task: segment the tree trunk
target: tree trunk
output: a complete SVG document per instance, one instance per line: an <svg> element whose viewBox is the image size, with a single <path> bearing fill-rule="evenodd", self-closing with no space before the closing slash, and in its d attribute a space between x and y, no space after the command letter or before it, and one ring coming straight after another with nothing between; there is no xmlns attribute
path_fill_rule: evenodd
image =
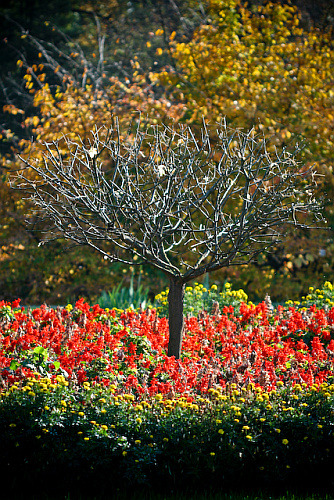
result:
<svg viewBox="0 0 334 500"><path fill-rule="evenodd" d="M169 309L169 333L168 356L175 356L176 359L179 359L181 354L181 348L184 324L183 309L183 305L185 285L175 280L171 279L168 297Z"/></svg>

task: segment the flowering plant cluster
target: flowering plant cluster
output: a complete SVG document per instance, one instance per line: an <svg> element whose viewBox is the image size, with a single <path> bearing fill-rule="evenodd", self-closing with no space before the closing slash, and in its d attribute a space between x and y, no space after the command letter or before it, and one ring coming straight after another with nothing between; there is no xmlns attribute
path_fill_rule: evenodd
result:
<svg viewBox="0 0 334 500"><path fill-rule="evenodd" d="M5 389L36 372L53 380L60 373L71 383L80 385L84 382L100 382L108 386L112 383L116 384L119 392L131 390L138 398L149 397L157 393L177 395L204 395L212 387L225 387L227 382L233 382L240 386L251 382L266 388L274 388L279 380L291 384L304 382L308 385L332 380L333 374L334 339L334 309L319 309L315 306L302 310L291 307L286 308L279 306L273 313L265 302L256 305L241 303L237 314L232 306L226 307L212 315L204 311L186 319L182 358L178 360L166 355L168 339L168 323L165 317L159 318L154 309L138 312L131 309L117 314L115 310L103 310L97 305L91 307L81 299L72 307L52 309L44 305L32 311L13 307L14 304L0 303L0 311L5 311L0 321L1 348L0 353L1 383Z"/></svg>
<svg viewBox="0 0 334 500"><path fill-rule="evenodd" d="M294 301L290 300L285 304L290 305L294 305L300 307L309 307L315 305L319 308L324 307L328 309L334 307L334 287L332 283L328 281L326 281L321 289L315 289L311 285L309 288L309 293L305 296L302 297L302 301Z"/></svg>
<svg viewBox="0 0 334 500"><path fill-rule="evenodd" d="M248 295L242 289L236 290L232 290L232 285L228 282L226 282L221 293L218 289L217 285L213 284L210 288L206 288L203 284L195 283L195 286L186 286L184 298L184 314L190 316L195 316L204 309L209 312L214 312L216 305L217 304L222 311L224 306L232 306L237 313L242 302L247 303L248 299ZM168 288L155 296L155 302L160 316L168 316L168 294L169 290Z"/></svg>
<svg viewBox="0 0 334 500"><path fill-rule="evenodd" d="M268 300L257 305L241 302L237 309L231 306L216 307L213 314L204 311L186 318L181 360L167 356L168 322L153 309L120 311L104 309L97 305L91 307L82 299L74 305L54 310L44 305L33 310L19 307L19 300L12 303L0 302L0 406L1 438L0 468L6 476L19 471L29 479L45 471L91 478L95 473L116 482L127 479L133 482L161 483L201 482L206 477L219 486L242 476L261 481L304 477L308 469L322 473L334 465L334 446L332 430L334 423L334 307L319 308L315 305L299 309L293 306L272 308Z"/></svg>

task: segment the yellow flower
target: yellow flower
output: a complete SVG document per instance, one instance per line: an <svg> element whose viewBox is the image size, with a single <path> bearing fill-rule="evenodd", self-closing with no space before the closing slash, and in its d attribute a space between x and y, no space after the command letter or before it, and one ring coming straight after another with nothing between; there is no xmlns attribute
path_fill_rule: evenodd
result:
<svg viewBox="0 0 334 500"><path fill-rule="evenodd" d="M135 439L135 444L141 444L141 440L137 439L136 441Z"/></svg>
<svg viewBox="0 0 334 500"><path fill-rule="evenodd" d="M223 429L219 429L218 432L219 434L223 435L225 431Z"/></svg>
<svg viewBox="0 0 334 500"><path fill-rule="evenodd" d="M82 417L86 415L82 412L80 412L79 411L78 416L82 416Z"/></svg>
<svg viewBox="0 0 334 500"><path fill-rule="evenodd" d="M87 441L90 439L87 437L85 437L84 440Z"/></svg>
<svg viewBox="0 0 334 500"><path fill-rule="evenodd" d="M166 438L163 438L164 443L165 442L168 442L169 440L169 439L165 437Z"/></svg>
<svg viewBox="0 0 334 500"><path fill-rule="evenodd" d="M290 442L286 439L283 439L282 442L285 446L286 445Z"/></svg>
<svg viewBox="0 0 334 500"><path fill-rule="evenodd" d="M101 425L101 429L106 430L108 430L108 426L106 425Z"/></svg>
<svg viewBox="0 0 334 500"><path fill-rule="evenodd" d="M211 457L212 456L215 456L215 452L210 452Z"/></svg>

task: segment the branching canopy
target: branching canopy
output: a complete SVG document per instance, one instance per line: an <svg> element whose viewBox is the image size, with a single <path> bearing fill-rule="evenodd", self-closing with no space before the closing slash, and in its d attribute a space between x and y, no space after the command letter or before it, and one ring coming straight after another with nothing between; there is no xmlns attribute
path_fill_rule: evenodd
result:
<svg viewBox="0 0 334 500"><path fill-rule="evenodd" d="M165 272L172 279L184 283L205 273L233 264L241 264L247 262L282 238L288 224L308 228L308 215L313 214L313 221L322 221L319 203L314 197L315 174L312 168L306 169L297 162L299 146L289 153L286 149L268 151L265 139L250 131L230 130L224 122L212 133L204 124L198 138L189 127L150 126L143 131L139 123L132 132L123 137L116 120L109 130L96 128L92 133L90 144L74 142L65 137L60 141L45 144L44 164L32 159L21 158L24 165L15 182L16 188L26 191L43 217L51 221L52 225L46 235L46 239L66 238L80 245L89 245L111 260L132 264L145 261Z"/></svg>

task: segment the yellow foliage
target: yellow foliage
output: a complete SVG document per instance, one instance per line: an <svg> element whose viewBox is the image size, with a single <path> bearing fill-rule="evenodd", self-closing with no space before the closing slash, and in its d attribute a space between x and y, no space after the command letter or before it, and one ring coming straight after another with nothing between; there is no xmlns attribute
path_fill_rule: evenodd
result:
<svg viewBox="0 0 334 500"><path fill-rule="evenodd" d="M170 48L176 71L167 68L158 73L150 74L151 81L166 86L166 91L187 108L187 121L198 125L204 116L213 124L225 117L231 126L244 128L259 127L268 136L274 136L273 145L286 145L294 139L305 140L307 145L301 156L305 163L315 163L319 172L324 175L322 182L326 184L327 199L334 196L331 166L334 147L334 108L333 75L334 43L331 33L314 28L306 29L300 27L300 13L295 6L269 2L256 6L248 5L240 0L209 0L207 21L195 30L190 41L170 41ZM327 204L327 217L334 220L334 204Z"/></svg>
<svg viewBox="0 0 334 500"><path fill-rule="evenodd" d="M299 27L299 13L296 7L268 2L263 5L250 7L237 0L210 0L208 21L197 29L189 42L171 41L171 51L179 73L163 71L150 77L164 85L179 98L182 91L184 105L192 112L192 118L196 123L205 113L213 122L224 116L234 125L246 128L258 123L269 124L269 134L279 130L283 142L295 136L305 136L311 143L313 159L324 164L324 151L334 147L333 126L332 66L334 57L333 42L330 33L322 32L314 28L306 31Z"/></svg>

